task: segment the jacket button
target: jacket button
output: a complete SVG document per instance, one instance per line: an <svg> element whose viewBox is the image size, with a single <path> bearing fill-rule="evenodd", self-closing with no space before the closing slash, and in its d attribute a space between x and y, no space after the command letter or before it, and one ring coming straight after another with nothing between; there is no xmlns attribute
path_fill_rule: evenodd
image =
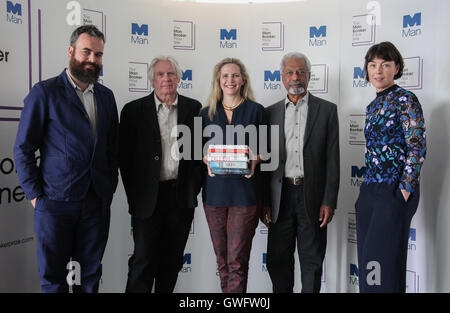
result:
<svg viewBox="0 0 450 313"><path fill-rule="evenodd" d="M157 162L159 160L159 156L155 156L154 158Z"/></svg>

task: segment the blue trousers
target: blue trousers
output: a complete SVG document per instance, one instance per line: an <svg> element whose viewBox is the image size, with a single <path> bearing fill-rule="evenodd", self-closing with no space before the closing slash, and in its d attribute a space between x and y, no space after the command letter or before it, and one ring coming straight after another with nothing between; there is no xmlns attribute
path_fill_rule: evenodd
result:
<svg viewBox="0 0 450 313"><path fill-rule="evenodd" d="M66 278L69 274L68 264L70 260L78 262L80 266L80 271L72 273L79 276L80 285L73 284L73 292L98 292L99 284L102 273L101 262L106 245L108 236L110 219L110 211L102 208L102 202L91 187L86 197L83 201L66 202L51 200L45 195L39 197L36 202L34 218L34 224L36 236L39 273L41 289L45 293L69 292L69 285ZM77 280L75 276L70 275L73 283Z"/></svg>
<svg viewBox="0 0 450 313"><path fill-rule="evenodd" d="M407 251L411 220L417 210L419 199L419 188L405 201L403 196L397 184L377 183L361 184L359 196L355 205L356 211L357 242L359 271L359 287L361 293L404 293L406 289L406 277Z"/></svg>

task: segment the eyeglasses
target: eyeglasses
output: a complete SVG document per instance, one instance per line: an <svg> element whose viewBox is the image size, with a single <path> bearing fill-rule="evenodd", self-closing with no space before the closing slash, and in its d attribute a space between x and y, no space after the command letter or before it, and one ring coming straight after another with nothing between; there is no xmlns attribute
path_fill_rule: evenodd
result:
<svg viewBox="0 0 450 313"><path fill-rule="evenodd" d="M302 77L306 76L309 71L305 70L301 70L293 71L290 70L286 71L282 74L288 76L288 77L292 77L294 74L295 73L298 77Z"/></svg>

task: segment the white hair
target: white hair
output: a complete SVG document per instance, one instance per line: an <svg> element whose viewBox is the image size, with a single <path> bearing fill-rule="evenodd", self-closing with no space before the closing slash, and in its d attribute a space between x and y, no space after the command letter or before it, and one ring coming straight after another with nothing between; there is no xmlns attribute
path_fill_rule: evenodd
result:
<svg viewBox="0 0 450 313"><path fill-rule="evenodd" d="M281 61L280 68L282 73L284 71L285 63L286 60L289 59L301 59L305 60L308 72L311 72L311 63L307 56L299 52L291 52L285 55L284 55Z"/></svg>
<svg viewBox="0 0 450 313"><path fill-rule="evenodd" d="M155 57L151 62L148 71L148 78L153 88L154 72L154 68L157 62L162 61L169 61L172 65L174 68L176 72L177 78L181 79L182 77L182 71L177 61L173 56L167 55L162 55Z"/></svg>

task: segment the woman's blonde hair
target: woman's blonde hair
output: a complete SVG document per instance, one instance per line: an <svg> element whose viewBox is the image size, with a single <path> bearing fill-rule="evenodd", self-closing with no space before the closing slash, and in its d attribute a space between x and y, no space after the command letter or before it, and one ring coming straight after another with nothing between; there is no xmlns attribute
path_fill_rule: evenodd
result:
<svg viewBox="0 0 450 313"><path fill-rule="evenodd" d="M249 76L245 67L243 63L239 59L235 58L225 58L215 65L213 72L213 76L211 86L211 91L209 95L203 108L202 109L209 108L208 115L211 121L213 119L217 109L217 102L222 101L223 97L223 92L220 86L220 75L221 69L224 65L229 64L235 64L240 67L241 76L244 82L243 86L241 87L240 94L243 98L248 100L255 101L253 91L251 87Z"/></svg>

